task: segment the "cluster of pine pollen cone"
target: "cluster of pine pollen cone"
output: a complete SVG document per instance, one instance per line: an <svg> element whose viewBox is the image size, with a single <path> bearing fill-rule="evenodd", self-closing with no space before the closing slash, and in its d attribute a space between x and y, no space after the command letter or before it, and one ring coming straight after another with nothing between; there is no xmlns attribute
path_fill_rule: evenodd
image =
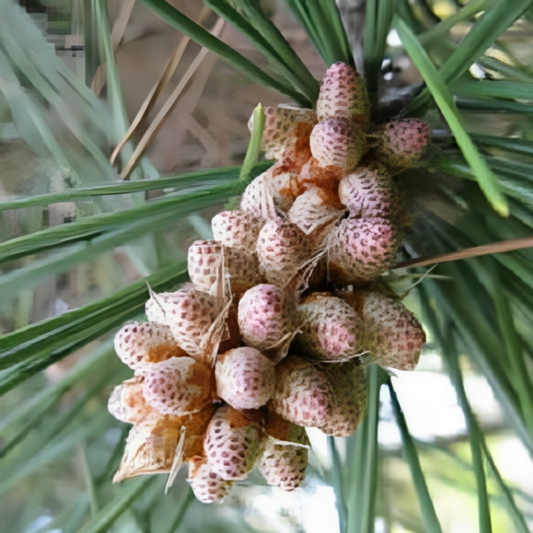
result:
<svg viewBox="0 0 533 533"><path fill-rule="evenodd" d="M420 120L406 119L372 126L369 101L361 78L353 68L338 62L326 72L316 109L267 108L263 141L266 157L277 160L273 166L250 183L242 197L239 210L221 212L212 219L213 241L194 241L189 250L188 265L191 282L174 293L152 293L146 305L147 322L126 324L115 337L116 354L134 371L134 376L114 389L108 408L117 419L133 424L116 481L142 474L170 472L172 477L183 462L189 462L189 480L197 499L206 503L223 500L236 481L244 480L255 464L268 483L289 491L302 485L310 449L305 427L316 427L327 435L350 436L366 411L366 367L371 363L408 371L416 366L425 337L422 326L379 277L392 266L408 219L400 179L393 177L418 164L430 140L430 127Z"/></svg>

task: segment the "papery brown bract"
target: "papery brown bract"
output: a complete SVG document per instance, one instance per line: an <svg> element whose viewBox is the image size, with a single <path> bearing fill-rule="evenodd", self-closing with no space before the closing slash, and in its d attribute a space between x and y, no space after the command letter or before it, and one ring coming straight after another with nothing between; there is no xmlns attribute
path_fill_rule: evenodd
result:
<svg viewBox="0 0 533 533"><path fill-rule="evenodd" d="M180 358L175 357L158 363L147 364L140 368L143 381L143 395L147 403L162 414L181 416L198 412L209 404L212 400L211 385L211 369L190 357L185 356Z"/></svg>
<svg viewBox="0 0 533 533"><path fill-rule="evenodd" d="M136 376L123 382L114 388L109 399L108 406L108 411L116 418L121 421L129 423L138 423L158 413L154 408L147 404L142 391L143 386L140 378Z"/></svg>
<svg viewBox="0 0 533 533"><path fill-rule="evenodd" d="M263 133L262 142L266 159L279 159L283 157L287 144L291 139L294 134L293 126L299 122L313 124L317 122L315 110L279 107L264 107L265 119L265 127ZM248 124L250 131L253 131L253 114Z"/></svg>
<svg viewBox="0 0 533 533"><path fill-rule="evenodd" d="M298 174L289 170L276 172L277 168L273 167L254 179L246 188L242 195L240 205L241 210L257 217L264 219L270 219L275 217L280 213L288 211L298 194Z"/></svg>
<svg viewBox="0 0 533 533"><path fill-rule="evenodd" d="M133 426L127 439L125 450L120 467L112 480L116 483L135 476L147 474L169 473L174 463L177 445L181 435L185 430L185 435L182 458L184 462L189 461L192 457L203 453L203 442L207 426L214 413L214 407L208 406L193 417L188 416L182 417L158 415L152 415Z"/></svg>
<svg viewBox="0 0 533 533"><path fill-rule="evenodd" d="M179 347L173 334L170 328L164 324L160 324L148 322L143 323L137 322L131 322L122 327L115 336L114 343L116 353L125 364L134 370L145 361L164 360L174 356L183 354L183 350Z"/></svg>
<svg viewBox="0 0 533 533"><path fill-rule="evenodd" d="M299 196L295 200L287 214L290 222L298 227L304 234L309 235L318 233L326 226L330 225L335 222L343 216L345 209L339 205L332 205L327 196L319 187L314 187L307 190Z"/></svg>

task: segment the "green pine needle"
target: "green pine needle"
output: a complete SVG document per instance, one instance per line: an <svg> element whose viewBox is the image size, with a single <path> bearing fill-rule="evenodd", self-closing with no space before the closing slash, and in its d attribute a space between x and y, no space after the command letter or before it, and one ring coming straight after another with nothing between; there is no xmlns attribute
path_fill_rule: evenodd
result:
<svg viewBox="0 0 533 533"><path fill-rule="evenodd" d="M140 0L144 5L153 11L169 24L201 45L225 59L246 75L253 81L287 95L304 107L312 107L312 102L290 86L273 78L255 65L245 57L177 10L164 0Z"/></svg>
<svg viewBox="0 0 533 533"><path fill-rule="evenodd" d="M100 533L107 530L123 513L129 509L133 502L158 481L158 476L144 476L144 477L129 481L124 487L94 518L78 531L78 533Z"/></svg>
<svg viewBox="0 0 533 533"><path fill-rule="evenodd" d="M306 32L310 40L328 67L338 61L354 66L354 60L352 55L351 48L341 16L336 3L329 0L285 0Z"/></svg>
<svg viewBox="0 0 533 533"><path fill-rule="evenodd" d="M426 482L420 463L417 450L408 428L404 415L392 383L390 377L387 384L389 389L394 414L401 433L404 458L409 466L419 503L426 532L429 533L442 533L442 529L437 516Z"/></svg>
<svg viewBox="0 0 533 533"><path fill-rule="evenodd" d="M406 49L425 81L439 108L443 114L465 158L471 167L482 189L495 210L503 216L508 216L509 212L507 203L496 177L492 172L472 141L465 128L464 122L442 77L433 64L420 43L402 19L396 18L395 26Z"/></svg>
<svg viewBox="0 0 533 533"><path fill-rule="evenodd" d="M239 176L242 181L249 183L254 167L257 163L260 154L263 134L266 119L263 106L259 103L253 113L253 128L250 140L243 164Z"/></svg>
<svg viewBox="0 0 533 533"><path fill-rule="evenodd" d="M274 68L282 72L287 81L306 97L313 106L318 97L319 89L319 84L285 38L263 11L258 3L252 2L241 2L233 0L204 0L205 4L235 27L241 33L247 37L250 42L268 58Z"/></svg>

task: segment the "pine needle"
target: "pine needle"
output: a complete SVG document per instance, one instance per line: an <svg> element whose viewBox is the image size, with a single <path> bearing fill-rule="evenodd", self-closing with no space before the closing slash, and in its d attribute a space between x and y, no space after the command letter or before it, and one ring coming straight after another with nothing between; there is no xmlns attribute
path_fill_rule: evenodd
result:
<svg viewBox="0 0 533 533"><path fill-rule="evenodd" d="M486 245L482 245L454 252L412 259L395 264L391 269L397 269L409 267L419 267L437 263L440 263L465 259L476 257L501 253L533 247L533 237L526 237L528 238L512 239Z"/></svg>
<svg viewBox="0 0 533 533"><path fill-rule="evenodd" d="M111 34L111 40L114 51L116 51L124 34L132 12L136 0L123 0L120 5L120 10L113 26ZM105 63L99 65L96 71L91 84L91 90L96 94L94 95L99 96L106 82L106 66Z"/></svg>
<svg viewBox="0 0 533 533"><path fill-rule="evenodd" d="M124 180L128 178L140 158L151 143L165 122L188 83L209 52L208 48L202 48L184 75L175 89L169 97L137 145L133 154L120 175ZM213 35L217 35L221 33L225 23L224 19L219 19L212 30Z"/></svg>
<svg viewBox="0 0 533 533"><path fill-rule="evenodd" d="M464 121L446 85L444 78L432 62L419 41L402 19L396 18L396 28L407 51L426 83L440 110L444 116L465 158L471 167L485 195L496 211L503 216L507 216L509 212L507 202L502 193L500 184L488 165L475 146L465 128Z"/></svg>
<svg viewBox="0 0 533 533"><path fill-rule="evenodd" d="M167 494L169 490L172 486L174 482L179 470L183 464L183 449L185 441L186 435L186 426L181 427L180 437L177 445L175 451L174 459L171 468L167 482L165 486L164 493Z"/></svg>
<svg viewBox="0 0 533 533"><path fill-rule="evenodd" d="M183 36L180 42L173 53L159 79L153 86L131 124L127 132L115 148L110 158L110 163L113 165L120 151L127 142L146 119L152 110L158 98L170 81L182 58L185 50L190 40L188 36ZM196 23L201 24L210 11L204 7Z"/></svg>

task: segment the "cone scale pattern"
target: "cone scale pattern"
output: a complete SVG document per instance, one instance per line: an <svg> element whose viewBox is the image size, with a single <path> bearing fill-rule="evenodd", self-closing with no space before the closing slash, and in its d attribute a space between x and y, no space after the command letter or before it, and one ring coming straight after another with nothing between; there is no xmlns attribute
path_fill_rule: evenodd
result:
<svg viewBox="0 0 533 533"><path fill-rule="evenodd" d="M307 466L309 441L304 428L292 423L270 412L266 420L265 429L268 435L264 449L257 463L258 468L265 478L268 484L279 487L284 490L291 491L299 487L305 478L305 471Z"/></svg>
<svg viewBox="0 0 533 533"><path fill-rule="evenodd" d="M310 449L305 427L316 427L327 435L350 436L366 413L367 395L366 365L371 363L402 370L413 370L426 338L420 324L379 278L394 264L408 216L401 177L394 176L420 164L430 140L431 128L421 120L407 119L372 125L370 103L361 77L353 68L338 62L327 70L315 111L286 107L266 108L266 125L263 137L265 156L277 162L249 184L242 196L239 210L221 212L212 219L213 241L195 241L189 249L188 264L191 282L174 292L152 293L146 305L147 322L124 324L115 337L116 353L135 375L113 389L108 410L121 421L133 424L119 471L113 479L117 482L140 474L171 473L183 463L189 463L189 482L196 497L203 503L222 502L236 482L242 481L256 465L268 484L290 492L303 484Z"/></svg>

